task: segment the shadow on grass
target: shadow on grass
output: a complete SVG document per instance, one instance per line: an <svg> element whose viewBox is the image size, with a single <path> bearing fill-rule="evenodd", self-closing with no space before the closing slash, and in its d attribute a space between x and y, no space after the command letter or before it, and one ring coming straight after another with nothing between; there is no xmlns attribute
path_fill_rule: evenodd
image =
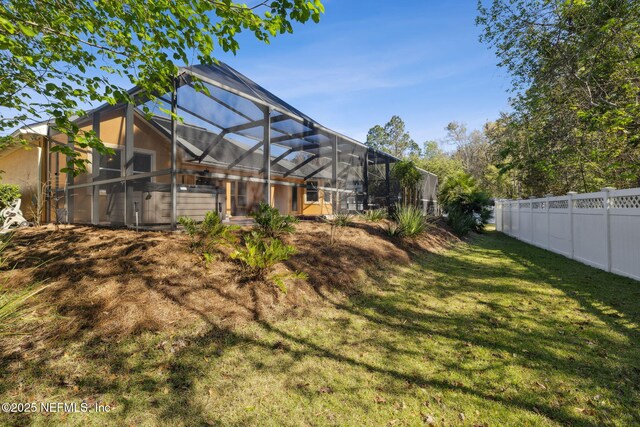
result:
<svg viewBox="0 0 640 427"><path fill-rule="evenodd" d="M284 369L292 370L294 363L308 358L325 359L417 387L461 393L470 397L498 403L506 407L536 413L562 424L593 426L601 424L602 420L615 419L616 412L599 407L599 418L591 420L580 417L566 404L553 404L547 392L521 390L506 394L498 386L474 381L474 376L483 371L501 372L507 366L550 373L560 373L563 377L588 379L594 388L609 389L612 398L622 400L632 419L639 420L638 408L633 406L639 381L637 328L620 327L618 319L593 309L595 300L623 311L634 322L640 312L637 301L618 305L627 298L612 295L612 288L629 296L637 295L637 283L615 276L604 274L583 266L562 263L560 257L542 252L530 254L531 249L496 234L477 238L467 249L478 256L491 258L503 255L526 268L511 273L505 264L479 266L462 256L429 254L418 261L422 267L408 275L406 270L378 277L378 288L387 293L363 292L351 296L349 301L336 304L337 310L365 319L369 328L374 328L380 333L372 345L376 352L419 357L425 354L401 344L419 341L426 336L455 342L454 349L462 353L469 344L498 354L493 362L476 369L467 369L454 359L436 360L443 368L466 375L467 383L421 375L401 365L367 362L346 347L299 336L275 323L257 321L271 339L260 339L211 325L210 331L183 351L180 357L182 362L172 367L173 375L184 391L192 389L191 383L208 368L201 360L215 347L225 351L235 344L274 352L273 337L286 344L277 348L294 361ZM542 311L550 290L552 298L559 298L549 286L564 293L589 313L598 317L605 325L583 329L580 319L565 319ZM478 301L479 311L459 313L444 308L425 310L420 307L419 298L446 298L471 298ZM188 392L184 397L185 411L164 411L167 420L194 414L194 408L188 406L190 399ZM532 281L542 287L534 289L509 284L510 279ZM610 337L610 328L624 334L627 339L624 344ZM592 274L606 280L590 286L584 285ZM404 279L398 284L386 279L400 273ZM391 385L393 394L403 393L403 388ZM566 301L562 299L551 310L560 310ZM536 307L524 309L529 299ZM431 280L425 280L425 270L432 274ZM265 369L261 363L256 363L256 369ZM583 270L583 275L573 273L577 269ZM308 393L296 387L295 393ZM207 313L198 313L207 321ZM500 283L492 283L493 278L500 279ZM525 326L536 323L536 329Z"/></svg>
<svg viewBox="0 0 640 427"><path fill-rule="evenodd" d="M510 237L500 233L494 232L494 239L482 239L481 246L487 250L497 251L528 270L531 277L544 277L546 283L563 292L569 297L575 300L586 310L611 327L635 340L640 339L640 282L632 279L613 274L594 268L585 268L586 265L528 244L526 252L520 250L522 243Z"/></svg>
<svg viewBox="0 0 640 427"><path fill-rule="evenodd" d="M126 396L149 396L149 405L157 411L161 422L195 425L217 425L222 423L206 411L197 384L218 360L241 345L243 353L255 349L289 360L277 367L292 374L297 363L310 358L317 361L321 371L324 359L359 372L371 373L386 381L386 391L400 397L418 386L439 392L455 392L471 399L496 403L510 409L535 413L561 424L595 426L618 417L619 408L625 408L629 418L639 423L640 345L640 283L599 271L491 231L447 253L419 254L410 269L399 265L369 275L376 285L349 293L345 300L323 294L341 316L334 324L318 323L319 327L337 327L335 340L300 334L278 321L267 321L256 311L254 317L264 337L220 326L213 314L193 305L187 293L176 293L147 279L146 286L201 318L208 328L197 335L164 343L164 337L153 338L143 344L132 339L118 344L96 338L84 343L83 353L97 368L95 373L82 375L71 383L93 397L108 394L119 395L120 421L135 416L138 403ZM597 416L585 417L572 410L569 398L554 390L529 390L524 383L505 390L504 383L487 379L510 375L510 370L530 370L586 383L594 389L607 390L609 399L618 403L615 407L599 407ZM352 318L363 322L372 333L359 343L371 353L385 356L373 361L359 354L346 342L358 332L351 329ZM430 375L403 360L423 360L426 356L444 375ZM43 359L29 364L30 376L55 378ZM91 328L92 313L102 307L84 307L84 328ZM291 384L289 392L314 398L309 391ZM274 368L256 359L253 368L258 371ZM239 423L252 424L261 421L247 413ZM164 379L148 374L159 369L167 373ZM69 379L60 374L60 386L68 386ZM233 296L218 290L221 296L233 303ZM483 363L469 364L468 359L484 358ZM18 420L25 425L33 420L26 415ZM244 306L244 310L255 311L257 304ZM364 254L350 252L345 256L360 256Z"/></svg>

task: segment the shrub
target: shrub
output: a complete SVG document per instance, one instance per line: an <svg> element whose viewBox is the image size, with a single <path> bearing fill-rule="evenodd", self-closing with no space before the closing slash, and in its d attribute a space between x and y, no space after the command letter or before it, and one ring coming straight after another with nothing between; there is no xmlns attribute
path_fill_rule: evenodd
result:
<svg viewBox="0 0 640 427"><path fill-rule="evenodd" d="M286 260L292 255L296 253L296 249L292 246L284 244L280 239L266 239L257 233L252 233L244 237L244 248L237 249L231 254L231 258L238 261L249 277L260 280L265 278L270 269L278 263Z"/></svg>
<svg viewBox="0 0 640 427"><path fill-rule="evenodd" d="M258 232L253 232L244 238L244 247L234 250L230 256L240 264L246 279L250 280L263 281L270 280L285 293L287 292L285 281L288 278L297 278L306 279L308 275L299 272L269 276L269 274L275 265L281 262L289 259L289 257L297 252L293 246L284 244L282 241L276 238L271 239L265 238Z"/></svg>
<svg viewBox="0 0 640 427"><path fill-rule="evenodd" d="M440 200L444 210L449 214L453 213L457 221L466 221L470 224L470 220L462 220L459 214L464 214L474 219L472 229L475 231L481 231L484 227L491 215L490 206L492 203L488 195L479 189L474 179L463 171L447 178L440 191Z"/></svg>
<svg viewBox="0 0 640 427"><path fill-rule="evenodd" d="M388 236L392 238L398 238L402 237L403 234L402 229L398 224L392 222L388 224L386 229L385 230Z"/></svg>
<svg viewBox="0 0 640 427"><path fill-rule="evenodd" d="M32 194L31 199L31 203L28 209L28 214L31 218L35 226L38 227L41 225L41 219L43 215L45 208L45 194L47 193L48 183L44 182L46 183L41 184L40 191L38 191L36 187L33 186L29 189Z"/></svg>
<svg viewBox="0 0 640 427"><path fill-rule="evenodd" d="M415 237L425 232L429 226L428 218L424 215L420 209L412 205L406 205L398 207L394 208L393 218L394 222L389 223L385 229L387 236L394 238L408 238Z"/></svg>
<svg viewBox="0 0 640 427"><path fill-rule="evenodd" d="M353 223L354 215L351 214L347 212L340 212L335 214L334 213L333 217L331 221L338 227L347 227L352 225Z"/></svg>
<svg viewBox="0 0 640 427"><path fill-rule="evenodd" d="M190 237L194 238L199 235L199 230L198 223L193 219L189 217L182 216L178 218L178 223L183 226L186 232Z"/></svg>
<svg viewBox="0 0 640 427"><path fill-rule="evenodd" d="M209 253L213 246L220 243L232 243L235 239L232 231L239 229L239 226L224 225L216 211L211 211L206 213L203 221L199 223L193 219L188 217L179 217L178 221L184 228L187 233L191 238L191 249L203 253Z"/></svg>
<svg viewBox="0 0 640 427"><path fill-rule="evenodd" d="M461 237L467 236L469 232L477 228L478 221L473 213L469 213L458 209L453 209L448 212L447 221L450 226L455 234Z"/></svg>
<svg viewBox="0 0 640 427"><path fill-rule="evenodd" d="M427 222L425 217L419 208L411 205L406 205L397 209L395 213L395 218L400 229L402 237L415 237L426 231L427 227Z"/></svg>
<svg viewBox="0 0 640 427"><path fill-rule="evenodd" d="M387 218L387 210L384 208L380 208L378 209L370 210L363 213L362 215L365 220L372 222L377 222Z"/></svg>
<svg viewBox="0 0 640 427"><path fill-rule="evenodd" d="M3 209L16 199L21 197L20 189L18 185L10 184L0 184L0 209Z"/></svg>
<svg viewBox="0 0 640 427"><path fill-rule="evenodd" d="M211 211L206 213L203 221L200 226L203 233L210 238L215 239L232 240L233 238L231 231L238 229L240 227L223 224L219 214L215 211Z"/></svg>
<svg viewBox="0 0 640 427"><path fill-rule="evenodd" d="M411 205L406 205L396 208L393 216L394 222L388 224L386 231L387 235L394 238L405 237L409 238L418 236L426 231L428 227L428 222L426 217L422 213L420 209Z"/></svg>
<svg viewBox="0 0 640 427"><path fill-rule="evenodd" d="M296 230L293 225L297 223L298 219L291 215L282 215L277 208L273 207L266 203L261 202L258 207L257 211L251 214L256 223L256 230L264 237L276 238L288 233L292 233Z"/></svg>

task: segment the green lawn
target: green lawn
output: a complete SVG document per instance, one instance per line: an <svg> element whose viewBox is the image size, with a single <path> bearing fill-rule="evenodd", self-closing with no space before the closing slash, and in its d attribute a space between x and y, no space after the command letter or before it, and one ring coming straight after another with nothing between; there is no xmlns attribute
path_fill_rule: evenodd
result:
<svg viewBox="0 0 640 427"><path fill-rule="evenodd" d="M321 307L285 320L255 323L230 331L210 326L208 330L186 331L174 336L148 333L120 342L74 342L45 369L39 361L23 361L21 385L16 380L0 382L0 400L17 402L46 398L51 401L98 400L115 405L111 414L0 415L0 422L44 425L59 422L81 425L365 425L640 425L640 282L605 273L491 231L451 250L418 258L411 266L388 266L362 285L362 292L350 297L331 296ZM76 378L70 383L57 377L56 368Z"/></svg>

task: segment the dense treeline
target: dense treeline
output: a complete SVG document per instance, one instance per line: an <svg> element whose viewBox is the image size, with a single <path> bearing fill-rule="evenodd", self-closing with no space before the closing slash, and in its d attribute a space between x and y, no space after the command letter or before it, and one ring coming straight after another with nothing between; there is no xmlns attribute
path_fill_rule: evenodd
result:
<svg viewBox="0 0 640 427"><path fill-rule="evenodd" d="M464 124L452 121L447 127L447 138L442 141L426 141L421 148L411 137L402 119L398 116L394 116L384 126L376 125L369 130L366 145L392 154L402 160L394 163L391 173L399 182L402 192L402 205L419 205L417 188L422 177L416 168L420 167L436 174L439 178L440 188L438 196L440 205L455 233L462 236L473 230L480 231L489 217L490 194L507 194L513 186L506 180L507 174L499 174L496 165L497 154L487 138L487 130L492 127L488 124L483 131L474 130L470 132ZM444 151L439 145L455 145L455 150Z"/></svg>
<svg viewBox="0 0 640 427"><path fill-rule="evenodd" d="M486 135L498 154L497 166L502 173L510 173L517 183L519 196L542 195L548 193L563 194L570 190L585 192L597 190L604 186L612 186L620 188L640 186L640 2L627 0L495 0L486 8L480 2L477 22L483 31L481 39L495 49L501 66L507 69L513 78L512 111L504 114L487 130Z"/></svg>
<svg viewBox="0 0 640 427"><path fill-rule="evenodd" d="M393 116L388 123L383 126L377 125L370 129L367 138L367 145L392 154L411 162L417 166L436 174L441 185L449 178L463 173L469 175L475 182L479 189L493 197L516 197L520 190L520 186L514 174L509 171L501 171L497 166L500 162L500 154L496 145L492 143L490 137L495 131L495 124L488 122L482 130L469 130L464 123L453 121L446 126L447 136L440 141L432 140L426 141L421 146L414 141L407 130L404 121L398 116Z"/></svg>

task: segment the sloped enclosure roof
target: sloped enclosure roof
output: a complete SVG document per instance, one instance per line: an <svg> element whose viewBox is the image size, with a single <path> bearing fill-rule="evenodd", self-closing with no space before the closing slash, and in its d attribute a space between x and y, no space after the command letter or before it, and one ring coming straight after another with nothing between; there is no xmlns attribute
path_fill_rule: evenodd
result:
<svg viewBox="0 0 640 427"><path fill-rule="evenodd" d="M279 112L300 118L308 129L315 129L336 135L346 141L365 147L371 152L370 159L377 163L387 158L394 160L399 160L390 154L369 148L361 142L347 136L342 135L323 126L307 115L249 78L225 63L219 62L207 65L201 64L180 68L181 72L194 75L198 78L206 82L208 81L240 93L273 108ZM436 176L430 172L420 169L423 173ZM308 141L309 137L303 137L302 141ZM319 132L311 137L318 137ZM247 134L246 130L239 133Z"/></svg>
<svg viewBox="0 0 640 427"><path fill-rule="evenodd" d="M212 80L251 97L256 98L282 112L286 112L299 117L311 123L317 123L313 119L294 107L231 67L221 61L216 64L206 65L196 65L182 68L181 71L192 73L202 78Z"/></svg>
<svg viewBox="0 0 640 427"><path fill-rule="evenodd" d="M226 139L224 144L218 144L205 155L201 164L226 166L232 163L237 159L244 156L248 159L243 163L251 165L261 165L262 159L262 149L252 152L248 152L247 148L241 144L230 139ZM218 135L200 127L182 125L176 142L194 159L199 158L207 149L210 141ZM277 164L272 165L272 174L283 175L288 171L296 167L296 163L281 158ZM171 123L169 119L162 117L153 117L150 122L154 125L168 137L170 137L171 129ZM318 165L307 164L297 170L294 176L303 177L314 172ZM332 174L322 171L315 176L319 178L330 179ZM272 160L278 156L272 155Z"/></svg>

